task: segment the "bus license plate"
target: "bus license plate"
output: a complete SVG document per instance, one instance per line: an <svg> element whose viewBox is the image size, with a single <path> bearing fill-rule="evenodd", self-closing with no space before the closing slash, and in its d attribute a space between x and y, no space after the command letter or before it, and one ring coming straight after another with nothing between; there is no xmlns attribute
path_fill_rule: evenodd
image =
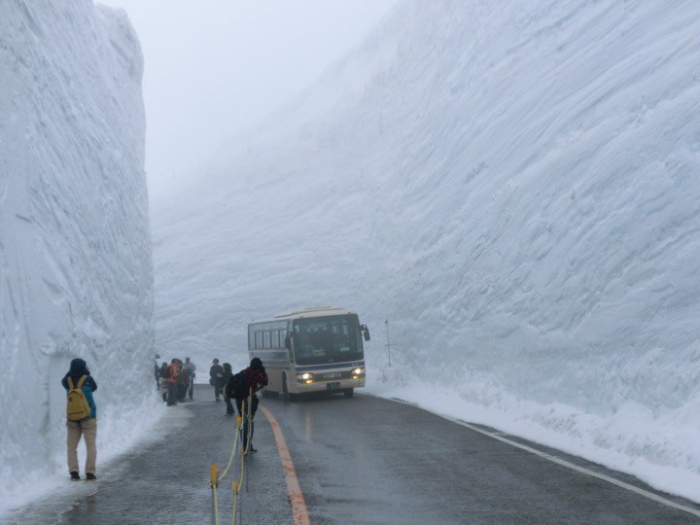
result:
<svg viewBox="0 0 700 525"><path fill-rule="evenodd" d="M340 383L338 382L330 382L332 383L327 383L327 388L328 390L332 390L339 389L340 387Z"/></svg>

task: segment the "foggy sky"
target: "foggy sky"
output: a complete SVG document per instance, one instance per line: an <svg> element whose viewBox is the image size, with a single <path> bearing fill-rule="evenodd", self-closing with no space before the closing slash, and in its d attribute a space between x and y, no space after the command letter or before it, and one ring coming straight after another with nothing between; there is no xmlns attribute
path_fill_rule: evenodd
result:
<svg viewBox="0 0 700 525"><path fill-rule="evenodd" d="M147 117L146 167L152 195L167 186L171 186L187 172L204 164L225 140L250 126L317 79L324 69L359 44L380 19L398 0L296 0L292 2L277 0L258 0L251 2L222 0L99 0L102 4L125 8L139 36L145 58L144 95Z"/></svg>

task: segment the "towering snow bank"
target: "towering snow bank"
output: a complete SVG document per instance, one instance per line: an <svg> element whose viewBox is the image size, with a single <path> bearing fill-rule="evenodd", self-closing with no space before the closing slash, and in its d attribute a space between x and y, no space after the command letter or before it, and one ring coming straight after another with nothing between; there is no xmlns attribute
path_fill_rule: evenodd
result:
<svg viewBox="0 0 700 525"><path fill-rule="evenodd" d="M144 116L141 92L142 58L137 38L123 12L94 6L91 0L0 2L0 259L0 360L2 367L0 386L0 491L2 502L11 502L6 491L19 485L35 474L58 472L65 477L65 395L59 383L73 357L84 357L98 382L98 450L109 439L111 443L128 440L132 427L128 415L152 390L152 268L144 160Z"/></svg>
<svg viewBox="0 0 700 525"><path fill-rule="evenodd" d="M700 7L697 3L516 1L426 1L403 3L361 49L331 70L322 83L247 139L231 145L216 170L171 205L160 204L156 213L157 340L176 353L184 340L191 351L243 354L246 320L297 305L338 304L356 308L375 332L369 352L378 367L386 357L381 346L385 316L390 319L394 366L385 376L412 386L418 381L456 390L470 419L486 410L539 437L635 472L644 464L683 472L685 494L700 498L700 351L697 316L700 305L700 178Z"/></svg>

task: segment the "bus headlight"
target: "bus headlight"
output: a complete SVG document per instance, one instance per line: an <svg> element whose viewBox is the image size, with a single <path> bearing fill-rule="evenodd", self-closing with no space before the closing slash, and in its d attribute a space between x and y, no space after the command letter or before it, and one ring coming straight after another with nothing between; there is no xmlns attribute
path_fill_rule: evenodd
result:
<svg viewBox="0 0 700 525"><path fill-rule="evenodd" d="M364 376L364 372L365 373L363 368L358 367L358 368L353 369L352 372L353 379L358 379L363 376Z"/></svg>
<svg viewBox="0 0 700 525"><path fill-rule="evenodd" d="M303 382L309 384L313 383L314 381L313 374L308 372L304 372L306 373L298 374L297 377L298 382Z"/></svg>

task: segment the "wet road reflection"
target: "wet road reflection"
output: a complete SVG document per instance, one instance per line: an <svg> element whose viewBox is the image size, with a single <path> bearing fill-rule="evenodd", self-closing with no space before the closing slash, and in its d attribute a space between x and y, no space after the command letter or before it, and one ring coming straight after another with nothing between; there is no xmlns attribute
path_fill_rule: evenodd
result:
<svg viewBox="0 0 700 525"><path fill-rule="evenodd" d="M698 517L653 501L604 481L554 463L542 457L408 405L359 394L352 398L319 395L293 402L267 397L261 403L275 418L284 437L303 498L312 524L404 524L421 523L460 524L553 524L570 523L621 524L698 523ZM196 402L171 408L157 430L160 440L142 446L116 461L100 467L100 479L96 484L68 482L51 497L32 505L5 523L33 524L211 523L212 496L208 481L210 463L214 459L223 470L230 456L235 420L224 415L225 405L212 402L209 387L200 387ZM261 410L256 418L255 447L260 451L249 459L240 501L242 524L294 524L289 492L273 429ZM232 523L233 476L219 486L220 523ZM641 482L546 448L547 454L647 489ZM687 506L693 503L673 499Z"/></svg>

